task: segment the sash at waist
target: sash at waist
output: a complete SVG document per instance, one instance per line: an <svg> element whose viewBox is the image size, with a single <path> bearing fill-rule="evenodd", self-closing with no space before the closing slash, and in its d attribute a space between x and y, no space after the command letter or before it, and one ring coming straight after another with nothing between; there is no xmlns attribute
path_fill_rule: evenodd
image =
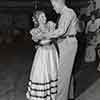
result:
<svg viewBox="0 0 100 100"><path fill-rule="evenodd" d="M58 56L60 56L59 47L57 43L57 40L55 39L51 39L51 41L50 42L46 44L42 44L39 42L35 45L38 46L43 46L55 44L54 45L56 49L58 54Z"/></svg>
<svg viewBox="0 0 100 100"><path fill-rule="evenodd" d="M59 56L60 56L60 52L59 47L57 41L60 39L66 39L67 37L70 38L75 38L77 36L75 35L68 35L64 36L61 36L57 38L53 38L49 39L51 40L49 43L45 44L41 44L41 42L40 41L42 40L38 41L36 45L39 46L52 45L53 43L57 51L58 55Z"/></svg>

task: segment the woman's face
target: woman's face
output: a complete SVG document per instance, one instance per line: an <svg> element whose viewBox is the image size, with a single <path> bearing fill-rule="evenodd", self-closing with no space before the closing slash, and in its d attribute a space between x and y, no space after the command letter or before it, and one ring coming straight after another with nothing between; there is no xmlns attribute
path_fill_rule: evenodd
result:
<svg viewBox="0 0 100 100"><path fill-rule="evenodd" d="M36 22L36 18L34 17L32 17L32 21L35 23Z"/></svg>
<svg viewBox="0 0 100 100"><path fill-rule="evenodd" d="M95 15L92 15L91 18L92 21L96 20L95 19Z"/></svg>
<svg viewBox="0 0 100 100"><path fill-rule="evenodd" d="M41 13L38 19L39 23L41 24L45 24L47 19L46 18L45 14L43 13Z"/></svg>

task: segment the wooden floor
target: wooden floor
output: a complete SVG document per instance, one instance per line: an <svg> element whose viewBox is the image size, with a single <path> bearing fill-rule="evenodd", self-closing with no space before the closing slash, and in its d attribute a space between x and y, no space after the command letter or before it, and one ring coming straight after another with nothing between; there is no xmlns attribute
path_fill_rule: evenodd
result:
<svg viewBox="0 0 100 100"><path fill-rule="evenodd" d="M100 100L100 77L96 82L89 87L86 91L79 96L76 100Z"/></svg>
<svg viewBox="0 0 100 100"><path fill-rule="evenodd" d="M35 53L32 43L32 41L17 41L13 44L9 45L1 45L0 48L0 100L26 100L26 96L25 96L27 84L29 76L29 73L31 69L32 61L33 63L34 51ZM93 91L93 98L95 98L95 95L98 98L100 98L100 95L98 94L100 90L99 83L100 85L100 79L99 81L100 73L98 73L96 69L96 65L93 63L89 63L91 64L83 64L80 71L75 75L76 83L76 95L80 100L100 100L100 99L91 99L86 96L90 96L90 95L92 92L87 92L87 90L92 91ZM93 86L92 88L91 90L91 86ZM84 99L83 98L84 96Z"/></svg>
<svg viewBox="0 0 100 100"><path fill-rule="evenodd" d="M100 74L97 70L97 64L95 63L86 63L88 64L83 64L81 65L81 69L76 73L75 77L76 83L76 87L75 85L76 90L75 93L76 97L83 93L85 91L93 84L100 78Z"/></svg>
<svg viewBox="0 0 100 100"><path fill-rule="evenodd" d="M34 51L32 47L33 47L32 45L32 41L22 41L18 42L18 40L16 44L16 41L14 44L6 45L1 45L0 50L0 100L26 100L26 95L25 97L26 90L28 79L29 73L31 69L31 65L33 60Z"/></svg>

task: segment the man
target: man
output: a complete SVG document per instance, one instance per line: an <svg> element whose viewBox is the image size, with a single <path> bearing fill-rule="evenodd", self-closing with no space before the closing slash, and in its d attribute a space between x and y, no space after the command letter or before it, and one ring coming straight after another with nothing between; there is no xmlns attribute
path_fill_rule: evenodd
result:
<svg viewBox="0 0 100 100"><path fill-rule="evenodd" d="M65 0L51 0L51 3L53 7L57 14L60 14L60 18L58 23L58 27L55 31L51 33L45 34L43 35L48 39L53 38L57 38L63 35L64 37L63 39L59 39L57 43L58 43L60 54L60 59L59 57L60 61L59 60L60 64L58 71L58 91L56 100L68 100L68 92L70 81L72 71L73 67L74 60L77 50L77 40L75 36L77 32L77 26L76 28L77 24L76 26L77 22L77 18L76 15L72 9L68 8L65 4Z"/></svg>

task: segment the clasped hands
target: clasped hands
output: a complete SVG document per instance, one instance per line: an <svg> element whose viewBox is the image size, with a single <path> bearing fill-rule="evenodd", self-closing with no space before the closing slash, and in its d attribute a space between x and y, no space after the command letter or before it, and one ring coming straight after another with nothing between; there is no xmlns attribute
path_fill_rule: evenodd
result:
<svg viewBox="0 0 100 100"><path fill-rule="evenodd" d="M48 45L46 44L50 43L51 40L50 39L47 34L38 34L33 36L32 35L32 40L36 42L40 41L40 44L44 45Z"/></svg>

